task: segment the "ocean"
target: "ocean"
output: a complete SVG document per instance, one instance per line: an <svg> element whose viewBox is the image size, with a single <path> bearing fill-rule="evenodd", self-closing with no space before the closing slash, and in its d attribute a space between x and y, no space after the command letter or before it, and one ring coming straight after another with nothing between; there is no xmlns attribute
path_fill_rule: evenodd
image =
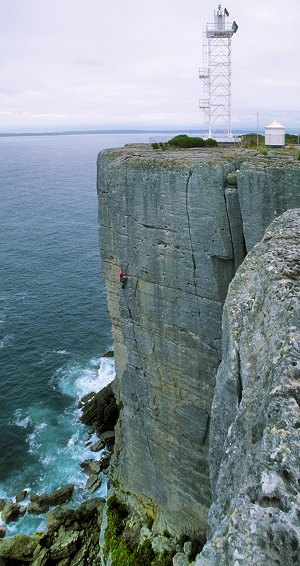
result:
<svg viewBox="0 0 300 566"><path fill-rule="evenodd" d="M0 498L12 499L25 488L39 494L51 491L68 483L75 483L72 505L76 505L88 498L84 486L87 479L80 467L82 460L96 456L86 446L90 429L79 422L78 400L89 391L98 391L114 378L114 359L102 357L112 347L111 326L107 305L99 252L96 185L96 161L98 152L105 147L118 147L131 142L149 142L149 133L130 134L95 134L0 138L0 367ZM27 515L8 526L8 537L20 532L30 534L45 527L45 516ZM106 494L106 481L92 497Z"/></svg>

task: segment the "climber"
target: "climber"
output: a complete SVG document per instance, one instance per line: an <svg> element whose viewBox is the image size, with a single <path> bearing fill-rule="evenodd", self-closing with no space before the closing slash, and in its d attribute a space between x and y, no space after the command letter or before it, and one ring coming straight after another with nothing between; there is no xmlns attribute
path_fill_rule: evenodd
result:
<svg viewBox="0 0 300 566"><path fill-rule="evenodd" d="M128 277L122 270L119 272L120 278L120 283L122 283L122 289L124 289L126 281L128 278Z"/></svg>

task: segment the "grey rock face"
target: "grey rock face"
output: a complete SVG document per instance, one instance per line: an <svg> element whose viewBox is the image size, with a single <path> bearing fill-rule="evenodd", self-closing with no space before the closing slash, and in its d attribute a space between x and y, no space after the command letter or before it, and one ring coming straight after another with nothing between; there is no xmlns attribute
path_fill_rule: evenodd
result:
<svg viewBox="0 0 300 566"><path fill-rule="evenodd" d="M300 257L299 243L300 229L300 208L285 213L271 224L261 242L249 253L230 286L223 313L223 360L218 371L212 413L210 455L213 502L209 514L209 542L202 552L196 566L235 564L264 566L300 563L299 449L300 399L299 325Z"/></svg>
<svg viewBox="0 0 300 566"><path fill-rule="evenodd" d="M130 493L130 503L142 512L154 517L157 524L179 535L183 530L192 535L195 530L205 531L208 511L211 501L208 462L208 434L216 371L221 358L221 327L222 309L229 283L245 254L261 237L261 229L267 227L269 220L296 200L292 188L299 186L299 162L284 162L284 168L290 172L284 177L278 173L277 160L272 169L270 160L255 159L243 150L176 150L160 153L152 151L147 145L102 151L98 159L98 183L101 254L114 340L117 377L114 386L118 406L122 407L116 430L116 443L111 468L115 481L120 483L124 493ZM120 285L119 276L120 268L130 276L123 291ZM271 206L262 205L262 189ZM229 173L237 176L229 178L231 185L225 192ZM261 187L264 175L268 180L268 187ZM255 179L255 167L259 168L260 174ZM269 194L273 190L277 196L272 199Z"/></svg>

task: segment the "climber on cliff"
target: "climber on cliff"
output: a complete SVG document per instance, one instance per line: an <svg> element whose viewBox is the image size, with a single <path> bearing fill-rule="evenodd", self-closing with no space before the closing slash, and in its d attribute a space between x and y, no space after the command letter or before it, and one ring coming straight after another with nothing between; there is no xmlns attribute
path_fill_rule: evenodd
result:
<svg viewBox="0 0 300 566"><path fill-rule="evenodd" d="M122 285L122 289L124 289L126 281L127 281L128 277L121 269L119 273L120 277L120 282Z"/></svg>

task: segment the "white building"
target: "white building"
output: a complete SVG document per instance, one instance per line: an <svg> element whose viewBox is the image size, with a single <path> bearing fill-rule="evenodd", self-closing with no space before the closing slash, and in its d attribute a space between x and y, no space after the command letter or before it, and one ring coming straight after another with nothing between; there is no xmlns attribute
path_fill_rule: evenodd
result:
<svg viewBox="0 0 300 566"><path fill-rule="evenodd" d="M265 145L268 146L279 146L283 147L285 144L285 127L280 124L275 120L272 123L267 126L265 126Z"/></svg>

